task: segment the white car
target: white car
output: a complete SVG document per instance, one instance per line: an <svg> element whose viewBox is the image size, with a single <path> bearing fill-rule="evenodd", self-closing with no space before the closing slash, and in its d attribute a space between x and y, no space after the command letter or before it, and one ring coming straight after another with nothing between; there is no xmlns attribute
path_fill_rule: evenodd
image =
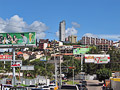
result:
<svg viewBox="0 0 120 90"><path fill-rule="evenodd" d="M50 90L50 87L49 86L45 86L41 89L46 90Z"/></svg>
<svg viewBox="0 0 120 90"><path fill-rule="evenodd" d="M57 89L60 90L79 90L78 86L76 85L63 85L62 84L61 89Z"/></svg>

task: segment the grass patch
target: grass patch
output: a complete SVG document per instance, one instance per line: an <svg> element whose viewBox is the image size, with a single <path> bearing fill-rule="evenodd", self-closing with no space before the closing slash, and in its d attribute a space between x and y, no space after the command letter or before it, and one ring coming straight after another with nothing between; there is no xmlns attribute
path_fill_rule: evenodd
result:
<svg viewBox="0 0 120 90"><path fill-rule="evenodd" d="M21 84L20 85L20 86L24 86L25 87L29 85Z"/></svg>

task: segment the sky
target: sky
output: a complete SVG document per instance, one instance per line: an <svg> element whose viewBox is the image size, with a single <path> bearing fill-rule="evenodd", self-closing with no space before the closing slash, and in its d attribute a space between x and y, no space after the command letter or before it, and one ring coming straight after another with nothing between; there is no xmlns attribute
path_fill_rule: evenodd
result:
<svg viewBox="0 0 120 90"><path fill-rule="evenodd" d="M1 33L12 32L36 32L38 40L39 39L48 39L52 40L54 39L59 40L58 36L59 28L59 23L63 20L67 21L66 22L66 36L73 35L77 35L77 40L79 40L84 36L94 37L103 38L116 41L116 40L120 40L120 0L0 0L0 31Z"/></svg>

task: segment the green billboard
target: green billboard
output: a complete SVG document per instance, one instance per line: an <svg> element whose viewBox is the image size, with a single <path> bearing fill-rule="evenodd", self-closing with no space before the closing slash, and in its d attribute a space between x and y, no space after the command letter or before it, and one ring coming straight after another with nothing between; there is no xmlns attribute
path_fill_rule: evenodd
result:
<svg viewBox="0 0 120 90"><path fill-rule="evenodd" d="M90 49L91 48L75 48L77 49L73 49L73 54L83 54L87 53Z"/></svg>
<svg viewBox="0 0 120 90"><path fill-rule="evenodd" d="M19 46L30 45L36 45L36 33L34 32L26 32L22 33L0 33L0 46L18 46L21 45Z"/></svg>

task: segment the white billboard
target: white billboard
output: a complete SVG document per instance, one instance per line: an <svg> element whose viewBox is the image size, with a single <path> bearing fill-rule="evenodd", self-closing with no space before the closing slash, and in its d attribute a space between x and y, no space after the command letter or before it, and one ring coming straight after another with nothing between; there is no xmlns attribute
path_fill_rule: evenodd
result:
<svg viewBox="0 0 120 90"><path fill-rule="evenodd" d="M94 63L94 56L91 54L92 55L88 54L85 54L85 63Z"/></svg>
<svg viewBox="0 0 120 90"><path fill-rule="evenodd" d="M21 70L34 70L34 66L23 66L22 65Z"/></svg>
<svg viewBox="0 0 120 90"><path fill-rule="evenodd" d="M102 55L104 54L85 54L85 63L90 63L101 64L110 62L110 55L108 54Z"/></svg>

